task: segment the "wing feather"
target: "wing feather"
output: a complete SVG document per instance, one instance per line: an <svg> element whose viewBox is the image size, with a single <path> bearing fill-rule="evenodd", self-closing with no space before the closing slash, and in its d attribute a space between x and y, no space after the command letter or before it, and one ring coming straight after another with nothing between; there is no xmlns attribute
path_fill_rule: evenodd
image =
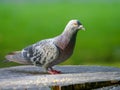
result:
<svg viewBox="0 0 120 90"><path fill-rule="evenodd" d="M47 39L49 40L43 40L37 43L25 48L25 49L22 50L22 53L25 59L26 58L28 60L29 60L35 65L42 66L47 65L58 58L59 54L59 50L58 49L54 43L52 39Z"/></svg>

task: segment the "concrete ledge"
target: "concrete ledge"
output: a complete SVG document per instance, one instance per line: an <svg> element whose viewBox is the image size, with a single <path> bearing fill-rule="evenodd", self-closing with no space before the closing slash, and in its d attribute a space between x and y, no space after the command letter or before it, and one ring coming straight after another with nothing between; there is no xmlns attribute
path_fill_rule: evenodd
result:
<svg viewBox="0 0 120 90"><path fill-rule="evenodd" d="M57 66L53 67L57 70L63 71L62 72L62 74L56 75L52 75L45 73L41 67L29 66L29 65L27 66L21 66L5 68L0 69L0 90L13 89L21 89L19 90L25 89L32 90L40 88L38 89L41 90L50 90L50 86L53 88L59 88L56 90L61 90L59 89L65 90L69 89L70 90L70 87L75 88L71 90L79 90L80 88L84 89L88 89L101 88L107 86L117 85L118 88L120 84L120 68L109 67L95 66L70 66L72 65L64 66Z"/></svg>

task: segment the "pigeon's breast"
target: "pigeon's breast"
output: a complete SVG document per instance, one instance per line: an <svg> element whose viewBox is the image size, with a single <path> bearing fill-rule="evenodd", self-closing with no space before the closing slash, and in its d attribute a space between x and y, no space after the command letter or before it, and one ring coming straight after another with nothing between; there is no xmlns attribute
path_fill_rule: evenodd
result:
<svg viewBox="0 0 120 90"><path fill-rule="evenodd" d="M56 59L52 62L48 65L50 66L53 66L62 62L68 59L69 57L70 59L70 57L73 53L75 45L76 39L76 34L75 34L70 38L65 37L65 34L64 36L60 36L56 38L54 42L59 51L59 55L57 59Z"/></svg>
<svg viewBox="0 0 120 90"><path fill-rule="evenodd" d="M63 62L69 58L71 58L69 57L73 54L75 43L76 42L71 42L65 47L67 48L63 49L59 47L58 46L59 52L59 57L57 59L50 63L50 66L53 66L62 62Z"/></svg>
<svg viewBox="0 0 120 90"><path fill-rule="evenodd" d="M75 42L70 42L63 51L62 49L61 52L60 60L63 61L67 59L72 55L74 50Z"/></svg>

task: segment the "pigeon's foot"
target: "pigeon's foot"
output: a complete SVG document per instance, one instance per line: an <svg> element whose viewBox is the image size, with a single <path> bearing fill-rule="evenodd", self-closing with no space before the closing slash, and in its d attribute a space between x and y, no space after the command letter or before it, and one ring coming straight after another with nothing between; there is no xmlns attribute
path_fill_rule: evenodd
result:
<svg viewBox="0 0 120 90"><path fill-rule="evenodd" d="M61 74L61 71L53 70L49 70L48 73L51 74Z"/></svg>

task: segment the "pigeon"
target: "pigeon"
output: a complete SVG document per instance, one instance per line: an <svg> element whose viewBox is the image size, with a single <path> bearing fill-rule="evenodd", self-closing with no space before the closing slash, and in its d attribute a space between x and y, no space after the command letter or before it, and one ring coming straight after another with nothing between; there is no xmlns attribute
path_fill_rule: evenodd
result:
<svg viewBox="0 0 120 90"><path fill-rule="evenodd" d="M55 70L52 68L53 66L58 64L68 59L72 55L75 45L77 33L80 30L85 30L85 29L81 23L79 22L81 21L75 20L70 20L66 26L63 32L59 35L55 37L47 39L42 40L36 43L26 47L20 51L15 51L11 53L10 53L4 57L9 61L10 61L22 64L28 65L32 65L39 66L44 68L45 72L47 72L51 74L58 74L62 72Z"/></svg>

